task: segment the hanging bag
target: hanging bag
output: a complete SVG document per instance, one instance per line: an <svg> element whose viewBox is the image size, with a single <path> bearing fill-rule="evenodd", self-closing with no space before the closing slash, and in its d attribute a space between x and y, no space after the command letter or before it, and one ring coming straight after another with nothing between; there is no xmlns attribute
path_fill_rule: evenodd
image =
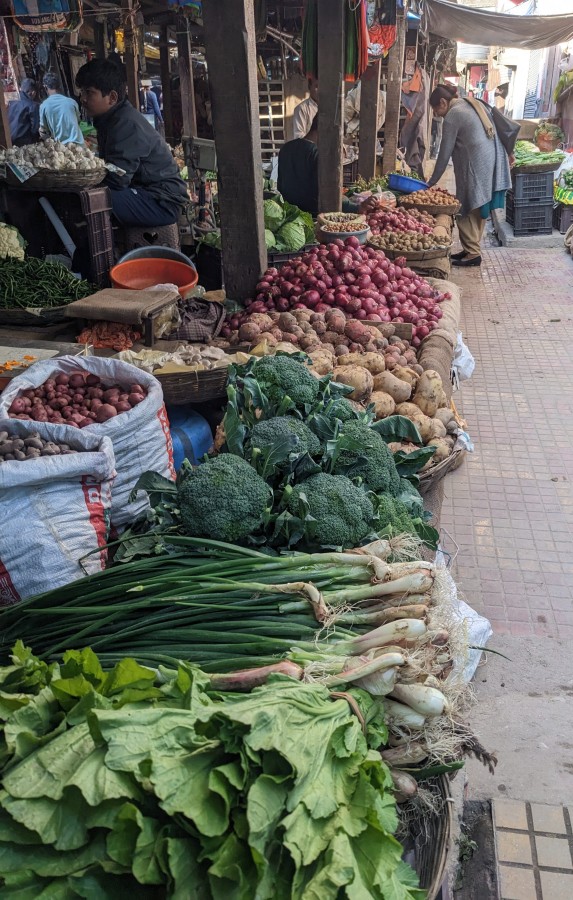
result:
<svg viewBox="0 0 573 900"><path fill-rule="evenodd" d="M499 139L503 146L509 156L513 155L516 143L521 126L520 123L508 118L495 107L493 107L481 100L477 100L472 98L464 98L474 109L483 123L483 114L485 110L488 117L491 121Z"/></svg>

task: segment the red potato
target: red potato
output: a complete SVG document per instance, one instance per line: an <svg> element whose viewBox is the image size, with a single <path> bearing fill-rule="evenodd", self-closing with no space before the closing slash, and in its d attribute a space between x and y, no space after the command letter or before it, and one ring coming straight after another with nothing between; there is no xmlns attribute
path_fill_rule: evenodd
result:
<svg viewBox="0 0 573 900"><path fill-rule="evenodd" d="M118 414L116 408L112 404L106 403L97 409L96 420L99 423L103 423L114 417Z"/></svg>
<svg viewBox="0 0 573 900"><path fill-rule="evenodd" d="M95 387L99 386L100 382L99 376L90 373L86 377L85 382L88 387Z"/></svg>
<svg viewBox="0 0 573 900"><path fill-rule="evenodd" d="M131 406L132 407L137 405L142 402L146 398L142 395L137 393L129 393L128 400Z"/></svg>
<svg viewBox="0 0 573 900"><path fill-rule="evenodd" d="M107 403L116 403L119 399L119 392L120 394L119 388L114 387L108 389L104 391L103 396L103 400Z"/></svg>
<svg viewBox="0 0 573 900"><path fill-rule="evenodd" d="M69 384L73 389L79 388L83 388L85 384L84 374L80 373L76 373L69 377Z"/></svg>
<svg viewBox="0 0 573 900"><path fill-rule="evenodd" d="M55 379L55 384L58 386L67 386L69 383L69 376L65 374L61 374L57 375Z"/></svg>
<svg viewBox="0 0 573 900"><path fill-rule="evenodd" d="M126 400L124 401L120 400L115 406L115 408L118 413L130 411L132 407L130 403Z"/></svg>

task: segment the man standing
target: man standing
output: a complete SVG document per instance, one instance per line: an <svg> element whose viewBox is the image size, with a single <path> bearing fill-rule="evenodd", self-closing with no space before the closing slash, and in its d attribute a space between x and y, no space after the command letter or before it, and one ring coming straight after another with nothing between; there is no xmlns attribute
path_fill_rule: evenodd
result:
<svg viewBox="0 0 573 900"><path fill-rule="evenodd" d="M99 156L124 172L108 172L105 182L110 189L113 213L117 220L126 226L159 227L176 223L188 197L186 185L180 177L178 167L167 144L140 112L134 108L126 97L125 84L121 70L109 60L95 59L80 68L76 80L86 112L92 117L97 131Z"/></svg>
<svg viewBox="0 0 573 900"><path fill-rule="evenodd" d="M310 131L314 119L318 111L318 80L312 76L308 81L309 97L296 106L293 115L293 140L304 139Z"/></svg>
<svg viewBox="0 0 573 900"><path fill-rule="evenodd" d="M150 79L141 81L140 103L142 113L154 116L154 125L157 131L161 131L161 127L164 123L158 99L152 88L152 82Z"/></svg>
<svg viewBox="0 0 573 900"><path fill-rule="evenodd" d="M84 139L79 125L80 119L80 111L77 102L73 99L62 94L59 90L59 79L54 73L48 73L44 76L43 83L48 95L47 99L40 105L40 136L44 138L51 137L55 140L65 144L69 143L84 144Z"/></svg>
<svg viewBox="0 0 573 900"><path fill-rule="evenodd" d="M31 78L25 78L22 82L20 89L20 99L12 101L8 104L8 117L11 136L13 145L18 147L39 142L40 118L40 107L38 99L38 91L36 83Z"/></svg>

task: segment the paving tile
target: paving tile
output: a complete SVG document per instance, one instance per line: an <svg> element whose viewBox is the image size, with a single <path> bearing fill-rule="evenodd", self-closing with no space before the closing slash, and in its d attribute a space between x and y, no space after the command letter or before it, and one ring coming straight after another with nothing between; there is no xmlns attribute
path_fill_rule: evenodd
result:
<svg viewBox="0 0 573 900"><path fill-rule="evenodd" d="M492 802L494 824L496 828L508 828L517 830L528 831L528 826L525 803L509 799L497 799Z"/></svg>
<svg viewBox="0 0 573 900"><path fill-rule="evenodd" d="M533 870L529 869L499 865L500 883L500 892L501 900L537 900L537 895Z"/></svg>
<svg viewBox="0 0 573 900"><path fill-rule="evenodd" d="M535 835L535 841L539 867L546 867L566 869L573 871L573 863L569 846L568 839L564 837L547 837Z"/></svg>
<svg viewBox="0 0 573 900"><path fill-rule="evenodd" d="M540 875L543 900L571 900L573 897L573 874L554 873L541 870Z"/></svg>
<svg viewBox="0 0 573 900"><path fill-rule="evenodd" d="M529 834L523 833L500 831L496 831L498 858L499 862L508 862L532 865L532 858Z"/></svg>
<svg viewBox="0 0 573 900"><path fill-rule="evenodd" d="M543 832L555 834L567 834L563 811L564 808L541 804L532 804L531 807L534 829L537 832Z"/></svg>

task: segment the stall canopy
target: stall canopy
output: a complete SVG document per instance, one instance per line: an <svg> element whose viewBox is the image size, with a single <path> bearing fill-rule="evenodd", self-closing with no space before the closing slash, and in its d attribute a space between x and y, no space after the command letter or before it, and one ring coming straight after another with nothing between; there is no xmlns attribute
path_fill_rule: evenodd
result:
<svg viewBox="0 0 573 900"><path fill-rule="evenodd" d="M428 32L453 40L471 44L520 48L525 49L540 49L569 41L573 38L573 14L545 16L520 16L496 13L489 10L459 6L445 0L426 0L424 29Z"/></svg>

